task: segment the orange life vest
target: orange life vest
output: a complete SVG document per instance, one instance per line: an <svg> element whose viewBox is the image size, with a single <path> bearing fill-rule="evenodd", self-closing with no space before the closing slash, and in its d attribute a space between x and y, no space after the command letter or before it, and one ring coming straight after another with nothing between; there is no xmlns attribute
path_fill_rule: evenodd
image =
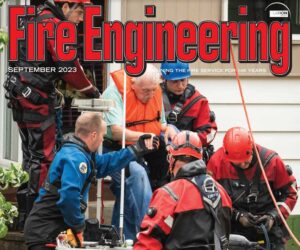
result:
<svg viewBox="0 0 300 250"><path fill-rule="evenodd" d="M138 100L132 87L132 77L127 76L126 97L126 128L134 131L141 132L146 132L153 133L159 135L161 131L161 124L160 120L162 111L162 95L161 88L158 86L153 97L149 101L148 103L144 104ZM124 81L124 70L118 70L111 73L112 78L123 99Z"/></svg>

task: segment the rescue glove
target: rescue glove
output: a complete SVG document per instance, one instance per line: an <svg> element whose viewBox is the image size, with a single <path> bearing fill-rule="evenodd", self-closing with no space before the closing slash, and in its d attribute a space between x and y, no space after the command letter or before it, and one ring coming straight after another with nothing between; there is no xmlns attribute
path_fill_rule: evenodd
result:
<svg viewBox="0 0 300 250"><path fill-rule="evenodd" d="M76 234L76 231L71 229L68 229L67 232L67 239L70 246L74 248L79 248L83 246L83 232L77 232Z"/></svg>
<svg viewBox="0 0 300 250"><path fill-rule="evenodd" d="M149 149L146 145L145 140L149 139L153 136L150 134L145 134L141 136L140 136L137 142L129 147L135 153L137 157L141 157L146 154L154 151L158 149L159 147L159 138L158 136L154 136L152 140L152 145L153 149Z"/></svg>
<svg viewBox="0 0 300 250"><path fill-rule="evenodd" d="M273 226L275 221L273 217L271 215L267 214L262 216L256 221L257 225L259 225L263 224L268 232L269 231L270 231L272 227Z"/></svg>
<svg viewBox="0 0 300 250"><path fill-rule="evenodd" d="M242 226L246 227L246 228L250 227L254 227L256 224L257 218L258 217L250 213L246 212L239 212L240 214L238 218L238 220Z"/></svg>

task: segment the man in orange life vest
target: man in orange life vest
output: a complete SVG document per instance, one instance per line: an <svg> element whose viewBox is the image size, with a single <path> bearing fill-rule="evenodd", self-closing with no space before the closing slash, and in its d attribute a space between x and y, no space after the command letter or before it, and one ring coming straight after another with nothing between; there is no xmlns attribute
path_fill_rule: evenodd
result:
<svg viewBox="0 0 300 250"><path fill-rule="evenodd" d="M87 96L96 98L100 96L99 92L86 77L80 64L78 59L71 62L60 62L56 56L54 39L47 39L45 61L39 62L26 60L26 40L20 42L19 51L19 60L10 64L11 67L29 67L31 68L46 67L56 68L57 69L46 74L41 72L30 72L24 71L9 73L7 81L5 85L7 92L6 96L9 100L8 107L12 109L14 121L18 124L20 135L22 141L23 163L22 162L23 169L29 172L30 178L27 186L21 187L17 194L19 211L20 211L20 228L24 222L24 218L31 210L32 204L38 193L39 189L43 183L54 155L56 129L55 116L55 106L57 105L54 81L60 78L64 80L80 92ZM91 4L90 0L55 0L53 1L46 1L43 5L39 6L37 16L23 22L30 21L43 22L47 23L50 22L55 24L67 20L77 24L83 21L84 4ZM58 67L71 67L76 69L76 71L62 74L58 73Z"/></svg>
<svg viewBox="0 0 300 250"><path fill-rule="evenodd" d="M161 91L159 87L160 79L160 73L158 69L151 64L148 64L145 73L139 77L133 78L127 76L126 107L126 145L129 145L137 141L140 136L146 133L150 133L159 136L161 132L166 130L167 126L164 115ZM148 169L143 158L137 161L131 162L126 170L125 193L125 202L124 231L126 239L136 239L136 234L139 230L140 223L147 210L152 193L151 187L147 173ZM123 90L124 70L119 70L111 74L114 81L103 93L102 98L109 99L113 99L117 105L104 115L104 118L107 123L108 129L106 137L103 146L103 152L118 150L121 146L122 136ZM116 201L113 213L112 224L118 226L119 224L120 188L120 173L117 173L112 176L113 180L112 190L116 197ZM160 159L160 163L166 161L166 153L163 140L160 140L160 154L147 156L148 161L152 159ZM150 167L150 174L154 167L160 171L164 170L159 166L154 165Z"/></svg>
<svg viewBox="0 0 300 250"><path fill-rule="evenodd" d="M246 237L251 241L265 240L266 236L263 232L268 230L268 237L271 243L271 249L279 250L284 249L284 245L287 240L288 235L283 225L276 209L269 195L266 184L261 174L261 170L258 164L258 156L260 158L278 205L284 217L287 218L295 206L297 199L296 181L289 166L286 166L276 152L261 146L253 143L247 130L240 127L233 127L226 132L223 142L223 147L216 151L208 163L207 169L210 174L225 188L232 200L233 205L232 228L232 233L240 234ZM259 156L256 155L253 147L257 148Z"/></svg>

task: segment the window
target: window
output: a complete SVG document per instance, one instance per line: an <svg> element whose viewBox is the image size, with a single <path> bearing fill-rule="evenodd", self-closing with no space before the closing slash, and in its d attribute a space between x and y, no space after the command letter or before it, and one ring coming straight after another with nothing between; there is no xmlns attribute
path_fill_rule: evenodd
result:
<svg viewBox="0 0 300 250"><path fill-rule="evenodd" d="M254 0L223 0L223 16L225 21L266 21L279 20L277 15L275 19L270 16L272 10L282 11L287 11L291 22L293 37L293 39L300 39L300 0ZM239 6L244 6L242 5L247 5L247 15L238 15L239 10Z"/></svg>
<svg viewBox="0 0 300 250"><path fill-rule="evenodd" d="M5 98L5 92L2 86L4 82L6 76L5 74L7 70L7 61L8 63L7 54L7 49L3 49L5 50L0 53L0 113L0 161L1 165L8 165L9 161L16 161L16 162L21 160L19 156L20 151L19 136L17 127L15 123L12 119L12 114L11 110L7 108L7 101ZM5 1L0 9L0 26L4 31L8 31L8 2L12 5L13 4L20 4L20 1L10 1Z"/></svg>

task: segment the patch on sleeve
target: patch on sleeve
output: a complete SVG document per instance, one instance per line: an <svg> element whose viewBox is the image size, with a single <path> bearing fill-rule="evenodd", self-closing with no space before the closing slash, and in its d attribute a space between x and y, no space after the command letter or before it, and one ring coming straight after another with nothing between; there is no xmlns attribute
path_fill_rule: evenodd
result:
<svg viewBox="0 0 300 250"><path fill-rule="evenodd" d="M87 164L85 162L81 162L79 165L79 169L82 174L86 174L87 172Z"/></svg>

